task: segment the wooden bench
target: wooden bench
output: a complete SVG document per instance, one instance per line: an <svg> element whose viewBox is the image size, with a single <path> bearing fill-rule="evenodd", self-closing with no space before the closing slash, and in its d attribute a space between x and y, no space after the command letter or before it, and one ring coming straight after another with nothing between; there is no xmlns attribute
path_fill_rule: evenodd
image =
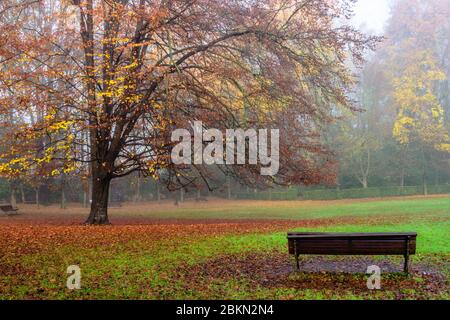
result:
<svg viewBox="0 0 450 320"><path fill-rule="evenodd" d="M18 208L15 208L11 205L0 205L0 209L8 215L13 215L17 214Z"/></svg>
<svg viewBox="0 0 450 320"><path fill-rule="evenodd" d="M416 253L416 241L417 233L412 232L404 233L330 233L308 232L288 232L288 243L289 253L295 255L297 270L300 268L299 261L299 254L336 255L403 255L405 260L404 263L404 272L408 274L409 268L409 256Z"/></svg>

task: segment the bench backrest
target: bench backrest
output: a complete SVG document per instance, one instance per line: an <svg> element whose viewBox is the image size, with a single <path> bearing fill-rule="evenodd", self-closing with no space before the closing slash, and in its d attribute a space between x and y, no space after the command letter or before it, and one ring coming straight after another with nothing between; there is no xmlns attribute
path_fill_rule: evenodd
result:
<svg viewBox="0 0 450 320"><path fill-rule="evenodd" d="M314 232L310 233L306 232L289 232L288 237L289 254L319 254L342 255L392 255L405 254L407 246L409 249L409 254L415 254L417 233L326 233Z"/></svg>

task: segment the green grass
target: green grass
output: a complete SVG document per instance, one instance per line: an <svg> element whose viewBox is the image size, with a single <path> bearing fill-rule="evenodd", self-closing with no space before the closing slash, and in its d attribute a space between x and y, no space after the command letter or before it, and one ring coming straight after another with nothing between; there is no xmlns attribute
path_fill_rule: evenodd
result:
<svg viewBox="0 0 450 320"><path fill-rule="evenodd" d="M399 297L409 299L423 298L448 299L450 219L450 198L434 198L430 199L389 200L348 203L332 203L319 206L285 207L280 209L275 206L268 208L251 204L221 209L178 210L164 213L164 217L177 218L228 218L237 219L260 218L306 219L352 217L384 217L376 222L352 224L340 224L300 229L304 231L377 232L414 231L418 233L417 246L417 255L413 257L414 263L429 263L447 279L447 290L425 293L414 287L426 286L427 277L417 274L406 280L402 274L386 274L383 279L399 288L374 292L353 290L344 286L347 281L363 283L367 280L365 274L339 275L322 275L333 279L341 289L326 287L300 289L290 286L273 287L256 284L249 277L235 276L224 278L214 275L206 278L190 279L184 278L190 269L219 257L237 255L244 257L247 253L254 252L263 255L286 252L286 232L256 233L237 235L206 236L193 240L174 244L172 240L160 239L156 247L150 250L145 242L137 240L117 243L109 247L96 246L87 248L71 245L46 249L38 253L28 254L6 262L28 268L36 268L31 274L18 274L14 276L0 276L0 283L5 289L0 288L0 299L23 298L79 299L208 299L212 298L245 299L394 299ZM65 268L75 262L82 268L82 289L75 291L65 289ZM306 281L309 275L294 273L288 277L291 283ZM145 216L162 218L162 212L150 212ZM401 221L405 215L413 220ZM393 257L393 261L400 261L401 257ZM402 287L406 282L408 287Z"/></svg>
<svg viewBox="0 0 450 320"><path fill-rule="evenodd" d="M302 202L296 201L280 202L279 208L276 201L269 207L265 207L264 202L259 205L254 201L244 202L236 202L236 205L219 206L191 208L184 208L169 210L166 209L162 211L157 208L145 213L136 213L130 212L130 215L135 215L144 216L149 218L204 219L305 219L328 218L347 216L354 217L366 217L380 215L403 215L424 217L433 216L448 216L450 213L450 197L434 198L397 199L365 201L356 201L352 203L336 201L328 202ZM112 218L114 218L114 211L112 211Z"/></svg>

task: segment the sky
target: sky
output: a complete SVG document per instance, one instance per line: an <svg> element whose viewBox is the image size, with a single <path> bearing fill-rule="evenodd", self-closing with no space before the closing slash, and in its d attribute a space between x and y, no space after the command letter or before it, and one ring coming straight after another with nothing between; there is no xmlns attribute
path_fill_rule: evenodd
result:
<svg viewBox="0 0 450 320"><path fill-rule="evenodd" d="M382 34L384 25L389 17L390 13L390 5L389 7L390 0L359 0L356 4L354 9L355 15L352 21L355 27L361 27L361 25L366 24L365 29L372 31L376 34Z"/></svg>

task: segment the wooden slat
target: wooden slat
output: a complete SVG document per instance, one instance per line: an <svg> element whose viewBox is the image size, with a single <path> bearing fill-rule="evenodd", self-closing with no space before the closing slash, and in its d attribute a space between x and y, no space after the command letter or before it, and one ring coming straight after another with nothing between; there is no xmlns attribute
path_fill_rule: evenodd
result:
<svg viewBox="0 0 450 320"><path fill-rule="evenodd" d="M418 233L359 233L321 233L289 232L288 234L288 238L397 238L416 237Z"/></svg>
<svg viewBox="0 0 450 320"><path fill-rule="evenodd" d="M294 254L295 250L299 254L360 255L403 255L406 251L406 240L409 239L409 254L415 254L416 248L416 239L417 233L324 233L292 232L288 234L288 243L289 253Z"/></svg>
<svg viewBox="0 0 450 320"><path fill-rule="evenodd" d="M415 232L357 232L353 233L343 232L288 232L288 235L340 235L348 235L352 236L363 235L417 235L417 233Z"/></svg>

